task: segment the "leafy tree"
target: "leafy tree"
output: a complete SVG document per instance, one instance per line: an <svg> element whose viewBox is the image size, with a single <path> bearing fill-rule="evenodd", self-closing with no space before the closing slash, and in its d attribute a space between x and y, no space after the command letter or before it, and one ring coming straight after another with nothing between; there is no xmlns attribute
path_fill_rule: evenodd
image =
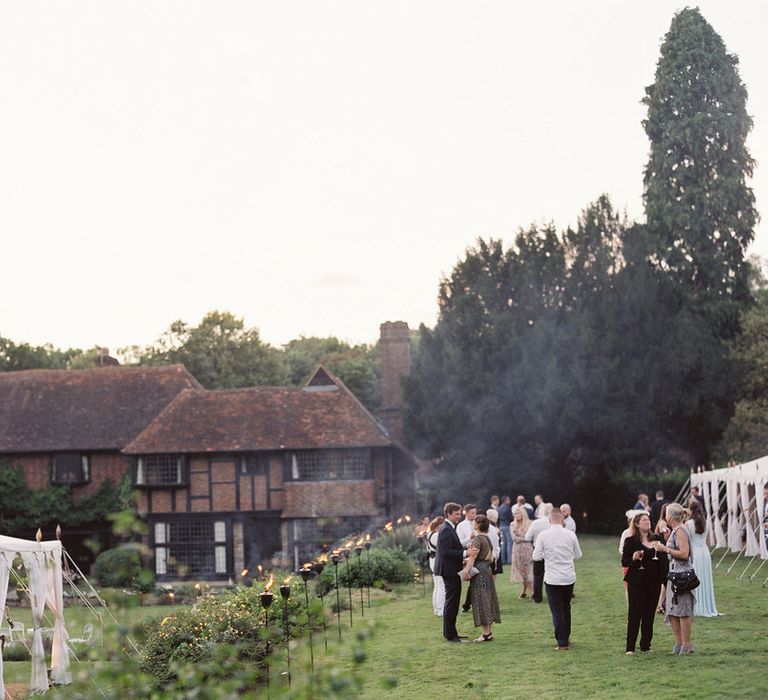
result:
<svg viewBox="0 0 768 700"><path fill-rule="evenodd" d="M742 300L748 298L747 269L744 258L746 247L753 240L756 215L754 194L745 182L752 174L754 163L746 146L746 138L753 123L746 110L747 91L738 74L736 56L728 53L722 40L697 9L686 8L675 15L662 46L654 83L646 89L647 118L643 124L651 143L651 150L644 176L644 198L648 225L658 242L658 262L698 297L731 298Z"/></svg>
<svg viewBox="0 0 768 700"><path fill-rule="evenodd" d="M49 344L34 346L27 343L16 344L8 338L0 337L0 371L13 371L35 369L68 369L78 362L83 353L81 349L70 349L64 350L58 349Z"/></svg>
<svg viewBox="0 0 768 700"><path fill-rule="evenodd" d="M197 326L192 327L180 320L171 324L168 330L154 345L137 352L140 365L162 365L176 363L183 363L203 386L210 389L232 388L259 385L280 385L286 382L279 351L261 340L257 328L245 329L243 320L228 312L213 311L207 314Z"/></svg>
<svg viewBox="0 0 768 700"><path fill-rule="evenodd" d="M288 382L295 386L300 386L308 379L313 368L319 364L324 365L340 378L362 403L371 410L375 410L381 406L380 363L377 347L363 344L353 346L334 337L303 337L293 340L283 346L282 357L286 370Z"/></svg>
<svg viewBox="0 0 768 700"><path fill-rule="evenodd" d="M743 313L741 321L742 332L732 346L731 357L743 370L738 401L734 408L734 414L727 427L717 453L718 458L724 462L732 460L742 462L762 456L768 451L768 294L763 261L754 258L751 267L751 286L758 303Z"/></svg>

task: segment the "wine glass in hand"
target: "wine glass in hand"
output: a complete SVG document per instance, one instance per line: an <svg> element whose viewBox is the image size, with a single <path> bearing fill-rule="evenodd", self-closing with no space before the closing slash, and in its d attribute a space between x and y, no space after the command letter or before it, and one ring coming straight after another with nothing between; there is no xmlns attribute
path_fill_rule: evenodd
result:
<svg viewBox="0 0 768 700"><path fill-rule="evenodd" d="M655 542L653 544L654 553L653 557L653 561L657 561L659 560L658 555L658 545L661 543Z"/></svg>
<svg viewBox="0 0 768 700"><path fill-rule="evenodd" d="M645 568L643 564L644 554L644 550L640 550L637 552L638 556L637 558L639 559L641 563L639 569L640 570L645 570Z"/></svg>

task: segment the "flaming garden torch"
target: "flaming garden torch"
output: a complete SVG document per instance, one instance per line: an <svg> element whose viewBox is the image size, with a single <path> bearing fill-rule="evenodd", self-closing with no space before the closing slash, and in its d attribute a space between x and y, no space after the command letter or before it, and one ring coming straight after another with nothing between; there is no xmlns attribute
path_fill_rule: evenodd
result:
<svg viewBox="0 0 768 700"><path fill-rule="evenodd" d="M342 553L346 561L347 584L349 600L350 618L350 627L353 627L353 606L352 599L351 582L349 562L350 555L351 553L350 548L352 545L352 541L345 544Z"/></svg>
<svg viewBox="0 0 768 700"><path fill-rule="evenodd" d="M289 627L288 606L288 602L291 592L291 587L290 585L291 577L287 577L283 582L279 588L280 594L283 600L283 607L284 629L285 643L288 669L287 674L289 688L291 683L290 650L290 636Z"/></svg>
<svg viewBox="0 0 768 700"><path fill-rule="evenodd" d="M367 591L368 607L370 610L371 604L370 590L371 584L370 552L372 544L370 534L366 534L364 545L366 552L367 583Z"/></svg>
<svg viewBox="0 0 768 700"><path fill-rule="evenodd" d="M298 572L304 584L308 626L308 632L310 653L311 669L314 672L314 659L313 650L312 629L309 605L308 586L308 581L317 574L316 573L311 563L305 563Z"/></svg>
<svg viewBox="0 0 768 700"><path fill-rule="evenodd" d="M264 608L265 618L265 630L267 631L265 664L268 696L269 698L270 686L269 659L269 649L270 645L269 636L269 609L273 601L273 595L270 589L274 584L274 577L271 575L263 590L259 595L262 607Z"/></svg>
<svg viewBox="0 0 768 700"><path fill-rule="evenodd" d="M357 559L357 572L358 576L361 606L361 616L364 617L364 606L363 583L361 558L363 540L361 539L356 543L354 548Z"/></svg>
<svg viewBox="0 0 768 700"><path fill-rule="evenodd" d="M340 550L336 549L332 551L331 557L331 561L334 566L336 594L337 602L337 617L339 640L341 641L342 638L340 616L340 598L339 587L338 566L340 559Z"/></svg>

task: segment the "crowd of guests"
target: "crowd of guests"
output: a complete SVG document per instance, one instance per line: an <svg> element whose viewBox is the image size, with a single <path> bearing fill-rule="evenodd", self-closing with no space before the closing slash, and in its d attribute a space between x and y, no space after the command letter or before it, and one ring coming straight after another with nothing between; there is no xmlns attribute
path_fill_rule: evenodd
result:
<svg viewBox="0 0 768 700"><path fill-rule="evenodd" d="M501 621L496 582L508 564L511 583L521 584L519 598L541 603L546 593L559 652L570 649L571 606L576 578L574 562L582 556L570 507L566 502L556 507L537 494L532 505L519 495L514 504L509 497L493 497L485 509L473 504L446 503L442 515L429 521L425 540L434 582L432 602L434 614L443 617L443 638L452 643L467 641L456 629L459 609L472 613L474 625L482 630L475 642L493 641L492 625ZM675 640L673 654L692 654L691 635L693 616L717 616L705 513L699 494L692 492L687 508L667 501L660 490L652 504L645 494L640 494L634 508L627 511L628 526L621 536L619 546L627 604L626 654L634 655L639 640L640 651L650 651L656 614L661 614L672 629ZM694 591L675 590L668 582L668 572L684 572L694 568L701 585ZM463 606L461 601L463 584L467 584Z"/></svg>
<svg viewBox="0 0 768 700"><path fill-rule="evenodd" d="M493 640L492 625L501 621L496 582L498 576L504 572L504 564L510 565L510 581L522 584L520 599L530 597L536 603L542 603L545 587L559 651L570 648L571 603L575 581L574 561L582 556L575 530L576 526L568 503L555 507L537 495L532 506L520 495L513 505L510 498L493 496L488 507L480 509L474 504L446 503L443 515L430 521L425 541L429 554L434 583L432 604L434 613L443 617L443 634L447 642L462 642L466 639L457 633L456 622L460 606L464 612L472 612L474 624L483 630L475 642L489 642ZM462 584L468 582L465 600L461 606Z"/></svg>

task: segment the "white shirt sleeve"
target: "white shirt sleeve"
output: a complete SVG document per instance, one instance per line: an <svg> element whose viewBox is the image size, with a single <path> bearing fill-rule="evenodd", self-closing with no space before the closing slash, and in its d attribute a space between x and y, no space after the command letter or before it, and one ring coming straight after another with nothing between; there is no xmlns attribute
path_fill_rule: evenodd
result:
<svg viewBox="0 0 768 700"><path fill-rule="evenodd" d="M582 552L577 538L574 533L573 540L573 560L577 560L582 558Z"/></svg>

